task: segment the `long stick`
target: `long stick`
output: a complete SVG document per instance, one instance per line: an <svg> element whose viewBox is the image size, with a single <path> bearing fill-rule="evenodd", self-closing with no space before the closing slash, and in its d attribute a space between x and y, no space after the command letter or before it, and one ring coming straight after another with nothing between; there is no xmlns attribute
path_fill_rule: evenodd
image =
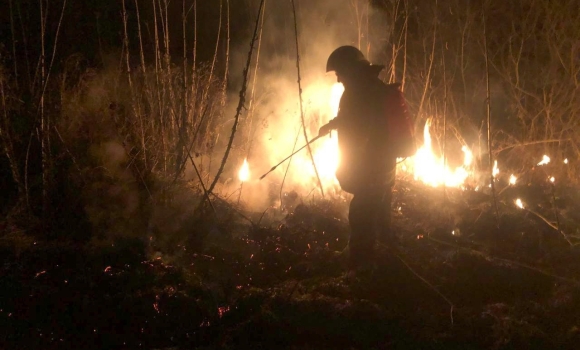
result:
<svg viewBox="0 0 580 350"><path fill-rule="evenodd" d="M239 95L239 102L237 107L231 134L228 144L219 169L208 191L210 193L212 192L219 179L227 161L233 142L239 121L239 119L241 112L244 107L248 76L255 42L256 42L260 19L265 0L261 0L253 34L251 42L246 65L243 72L243 80L241 89Z"/></svg>
<svg viewBox="0 0 580 350"><path fill-rule="evenodd" d="M488 147L490 169L490 173L491 187L494 209L496 217L496 222L499 230L500 225L499 214L494 180L493 169L492 139L491 124L491 99L490 95L489 72L489 64L487 42L486 20L485 13L485 9L483 9L483 24L484 44L484 48L486 79L486 103L487 125Z"/></svg>
<svg viewBox="0 0 580 350"><path fill-rule="evenodd" d="M447 163L447 116L448 92L446 71L445 52L443 48L442 53L443 73L444 91L444 95L443 118L443 147L442 151L443 155L443 168L444 174ZM447 182L443 181L443 196L446 201L447 195L446 183Z"/></svg>
<svg viewBox="0 0 580 350"><path fill-rule="evenodd" d="M259 178L261 180L274 170L279 166L296 154L302 150L307 147L312 143L319 139L322 135L319 135L311 140L305 145L300 148L284 159L276 165L274 166L266 173Z"/></svg>
<svg viewBox="0 0 580 350"><path fill-rule="evenodd" d="M318 182L320 189L322 197L324 198L324 192L321 180L315 163L311 148L309 147L309 143L305 121L302 96L301 77L300 64L299 43L298 38L297 17L296 12L295 1L291 0L294 18L295 41L296 45L296 62L298 78L297 83L298 83L299 97L300 113L303 131L306 144Z"/></svg>
<svg viewBox="0 0 580 350"><path fill-rule="evenodd" d="M572 242L568 239L566 235L562 232L561 227L558 210L556 200L556 194L555 185L552 181L551 185L551 189L553 208L556 219L557 225L557 230L566 240L571 246L573 246Z"/></svg>
<svg viewBox="0 0 580 350"><path fill-rule="evenodd" d="M549 272L533 266L529 265L513 260L502 258L495 256L467 247L462 246L452 243L437 239L430 236L426 238L434 242L439 244L449 246L461 250L469 252L474 255L483 258L487 260L493 260L505 263L523 268L555 279L573 284L576 286L580 286L580 281L569 278L556 275Z"/></svg>

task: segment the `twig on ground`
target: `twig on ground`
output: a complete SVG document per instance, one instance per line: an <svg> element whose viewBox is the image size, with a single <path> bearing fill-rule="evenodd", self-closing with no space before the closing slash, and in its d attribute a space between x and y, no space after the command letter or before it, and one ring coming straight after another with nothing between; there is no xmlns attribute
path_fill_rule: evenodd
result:
<svg viewBox="0 0 580 350"><path fill-rule="evenodd" d="M233 207L229 202L221 198L217 195L214 193L208 193L210 194L220 201L225 204L233 210L234 212L247 221L253 226L251 227L257 227L257 225L249 218L238 210Z"/></svg>
<svg viewBox="0 0 580 350"><path fill-rule="evenodd" d="M572 246L573 246L573 244L564 232L560 229L559 224L555 225L542 215L528 208L523 209L533 214L544 222L549 226L561 234L568 243Z"/></svg>
<svg viewBox="0 0 580 350"><path fill-rule="evenodd" d="M187 150L187 155L190 160L192 165L199 180L204 193L204 196L208 202L213 211L214 214L217 218L217 212L210 199L209 194L205 186L200 173L189 150ZM198 206L196 209L200 208Z"/></svg>
<svg viewBox="0 0 580 350"><path fill-rule="evenodd" d="M450 320L452 325L454 324L454 320L453 316L454 306L453 302L441 292L431 283L422 276L411 267L400 255L395 249L391 248L379 242L379 246L381 246L392 252L395 257L400 260L413 275L420 280L438 295L449 304L450 308Z"/></svg>

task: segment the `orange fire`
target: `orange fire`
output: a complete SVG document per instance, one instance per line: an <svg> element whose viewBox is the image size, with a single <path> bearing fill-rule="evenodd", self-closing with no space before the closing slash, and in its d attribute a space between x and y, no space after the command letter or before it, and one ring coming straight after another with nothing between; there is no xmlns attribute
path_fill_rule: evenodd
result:
<svg viewBox="0 0 580 350"><path fill-rule="evenodd" d="M448 187L461 187L467 179L473 173L472 168L473 155L471 151L467 146L463 146L461 150L463 153L463 164L452 169L445 163L444 158L435 154L432 147L432 141L430 131L431 121L427 120L424 129L424 145L420 147L415 155L405 160L400 167L402 171L412 173L415 179L433 187L444 185Z"/></svg>
<svg viewBox="0 0 580 350"><path fill-rule="evenodd" d="M472 166L473 158L473 154L467 146L463 146L461 150L463 154L463 164L452 169L448 165L444 165L444 158L436 155L432 148L432 141L430 133L431 123L429 119L424 126L424 145L417 152L414 156L407 159L401 163L399 168L401 171L411 173L415 179L431 186L436 187L444 184L449 187L461 187L473 172ZM337 138L328 138L314 146L314 157L317 168L323 182L335 182L334 173L338 165L340 157L338 149ZM336 115L340 98L344 90L343 84L337 83L331 88L330 108L332 117ZM304 166L308 166L308 162L304 161Z"/></svg>
<svg viewBox="0 0 580 350"><path fill-rule="evenodd" d="M399 172L411 174L417 180L434 187L442 186L462 188L466 182L473 174L473 153L467 146L463 146L458 154L462 154L463 162L459 165L452 168L449 159L446 163L443 157L436 154L432 147L432 141L430 131L431 121L427 120L424 129L424 144L420 147L415 155L406 159L399 164ZM322 183L323 187L330 188L337 185L335 173L340 161L337 138L333 135L319 140L311 145L311 149L318 174ZM297 175L296 180L300 183L315 187L316 175L308 151L303 151L295 156L292 161L292 166ZM316 89L315 95L320 98L325 95L329 98L329 103L320 114L326 119L320 121L321 125L326 123L337 114L340 99L344 90L343 84L337 83L331 87L327 87L326 93L319 91L325 88ZM242 182L247 180L249 176L247 161L245 160L243 165L239 172L239 177ZM497 175L497 162L493 173ZM453 154L453 150L449 153Z"/></svg>

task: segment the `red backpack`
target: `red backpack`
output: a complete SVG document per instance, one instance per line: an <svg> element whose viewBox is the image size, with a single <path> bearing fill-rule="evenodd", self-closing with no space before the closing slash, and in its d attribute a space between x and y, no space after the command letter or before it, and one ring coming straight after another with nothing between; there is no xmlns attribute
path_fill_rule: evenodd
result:
<svg viewBox="0 0 580 350"><path fill-rule="evenodd" d="M416 148L413 122L410 115L403 93L400 89L401 83L387 84L386 103L386 113L388 133L391 146L397 158L404 158L412 156L416 153Z"/></svg>

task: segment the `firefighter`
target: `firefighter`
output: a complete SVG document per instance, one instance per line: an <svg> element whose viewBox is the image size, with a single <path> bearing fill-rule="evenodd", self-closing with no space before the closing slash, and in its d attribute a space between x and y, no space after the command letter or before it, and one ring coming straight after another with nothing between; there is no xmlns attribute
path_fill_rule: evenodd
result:
<svg viewBox="0 0 580 350"><path fill-rule="evenodd" d="M360 50L352 46L342 46L333 51L327 61L326 72L336 72L337 81L343 84L345 89L340 101L338 114L334 119L320 128L319 135L326 135L332 130L337 130L339 148L341 157L336 176L343 191L353 194L349 209L349 223L351 230L349 245L349 271L355 272L372 266L374 261L374 247L376 239L385 243L392 243L394 235L390 231L392 191L395 179L396 157L390 146L387 131L387 109L385 101L386 90L390 88L380 80L378 76L384 66L371 64Z"/></svg>

